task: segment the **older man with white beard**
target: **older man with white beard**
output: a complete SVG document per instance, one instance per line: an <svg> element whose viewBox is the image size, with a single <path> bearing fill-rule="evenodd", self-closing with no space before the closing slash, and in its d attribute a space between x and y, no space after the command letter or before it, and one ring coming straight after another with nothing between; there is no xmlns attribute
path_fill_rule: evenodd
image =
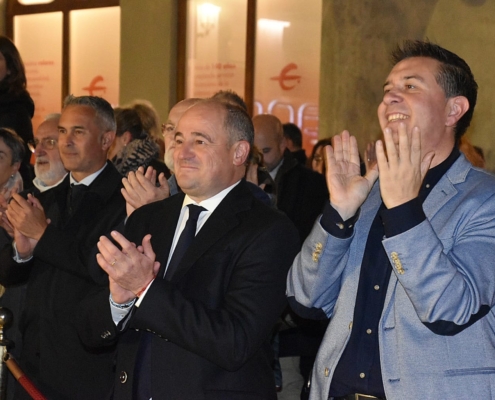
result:
<svg viewBox="0 0 495 400"><path fill-rule="evenodd" d="M67 172L61 160L58 147L58 125L61 114L50 114L42 124L40 124L34 135L34 140L29 142L29 148L35 155L36 159L34 167L36 177L32 182L40 192L47 190L59 184L65 176Z"/></svg>

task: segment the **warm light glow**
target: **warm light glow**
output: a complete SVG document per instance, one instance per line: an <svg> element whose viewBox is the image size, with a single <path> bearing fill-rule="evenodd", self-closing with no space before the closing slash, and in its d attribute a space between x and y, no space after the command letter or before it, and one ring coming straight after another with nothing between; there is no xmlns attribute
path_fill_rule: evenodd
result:
<svg viewBox="0 0 495 400"><path fill-rule="evenodd" d="M29 5L46 4L51 3L55 0L18 0L20 4L25 5Z"/></svg>
<svg viewBox="0 0 495 400"><path fill-rule="evenodd" d="M258 21L258 26L261 28L273 29L276 30L285 28L290 27L290 22L286 21L277 20L262 18L261 17Z"/></svg>
<svg viewBox="0 0 495 400"><path fill-rule="evenodd" d="M198 13L207 18L210 17L217 17L221 10L221 7L213 5L214 4L208 3L204 3L200 5L198 5Z"/></svg>

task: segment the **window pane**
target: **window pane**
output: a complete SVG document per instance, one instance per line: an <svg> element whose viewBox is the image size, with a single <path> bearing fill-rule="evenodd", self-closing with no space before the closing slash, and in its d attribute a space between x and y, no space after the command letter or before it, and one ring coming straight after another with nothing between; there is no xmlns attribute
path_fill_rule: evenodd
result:
<svg viewBox="0 0 495 400"><path fill-rule="evenodd" d="M120 54L120 6L70 11L70 92L76 96L91 95L103 97L115 107L119 102L119 76Z"/></svg>
<svg viewBox="0 0 495 400"><path fill-rule="evenodd" d="M32 121L34 130L42 122L47 114L59 112L61 108L62 88L62 12L49 13L14 16L14 41L20 53L25 65L27 81L27 89L35 103L35 113Z"/></svg>
<svg viewBox="0 0 495 400"><path fill-rule="evenodd" d="M273 114L280 118L283 123L288 122L296 123L303 130L303 146L308 154L317 139L318 133L318 113L322 4L322 0L257 0L257 24L256 47L255 84L255 101L254 114L267 113Z"/></svg>
<svg viewBox="0 0 495 400"><path fill-rule="evenodd" d="M218 91L230 89L236 91L240 96L244 95L245 58L246 38L247 0L212 0L208 2L201 0L188 0L187 40L187 58L186 97L209 97Z"/></svg>

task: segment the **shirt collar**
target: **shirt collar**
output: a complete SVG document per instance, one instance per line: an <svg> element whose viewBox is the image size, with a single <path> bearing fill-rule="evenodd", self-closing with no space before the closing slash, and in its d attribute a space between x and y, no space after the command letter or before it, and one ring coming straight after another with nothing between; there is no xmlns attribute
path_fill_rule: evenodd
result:
<svg viewBox="0 0 495 400"><path fill-rule="evenodd" d="M95 180L104 169L106 167L107 163L105 163L101 169L90 175L86 177L79 182L77 182L73 177L71 172L70 175L70 184L73 185L77 185L82 184L88 186Z"/></svg>
<svg viewBox="0 0 495 400"><path fill-rule="evenodd" d="M182 208L183 208L190 204L196 204L201 206L205 208L209 212L213 212L233 188L239 184L240 180L239 181L218 193L212 197L208 199L204 200L199 203L197 203L193 200L186 194L183 203Z"/></svg>
<svg viewBox="0 0 495 400"><path fill-rule="evenodd" d="M33 180L33 185L41 192L43 192L52 188L59 185L65 178L66 177L66 173L59 181L52 185L47 185L41 180L37 177Z"/></svg>
<svg viewBox="0 0 495 400"><path fill-rule="evenodd" d="M423 181L419 194L422 200L424 201L433 188L450 168L454 163L460 155L459 148L455 146L449 156L442 162L433 168L429 169Z"/></svg>
<svg viewBox="0 0 495 400"><path fill-rule="evenodd" d="M284 162L284 158L282 158L278 165L271 171L269 173L273 180L275 180L275 178L282 165Z"/></svg>

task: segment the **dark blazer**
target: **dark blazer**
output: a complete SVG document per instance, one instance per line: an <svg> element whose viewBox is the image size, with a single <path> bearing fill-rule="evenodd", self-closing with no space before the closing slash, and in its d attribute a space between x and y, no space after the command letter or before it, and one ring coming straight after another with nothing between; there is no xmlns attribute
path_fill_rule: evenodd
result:
<svg viewBox="0 0 495 400"><path fill-rule="evenodd" d="M277 205L278 209L284 212L293 222L299 231L301 242L308 236L318 216L322 213L325 202L329 200L329 195L324 176L300 164L287 149L284 153L284 160L282 165L277 173L275 180L277 187Z"/></svg>
<svg viewBox="0 0 495 400"><path fill-rule="evenodd" d="M270 333L285 304L284 298L286 273L299 247L297 231L285 216L254 198L245 181L241 181L224 199L202 227L170 281L162 279L184 197L181 193L159 202L145 206L135 211L127 222L125 235L133 242L140 243L145 234L152 233L152 245L163 268L150 287L140 306L134 308L124 330L119 336L114 399L132 399L136 355L145 335L151 335L152 398L163 400L276 399L269 342ZM113 343L117 338L116 327L111 319L107 291L86 305L88 310L100 309L99 304L106 304L107 314L88 311L81 322L81 335L89 346L103 346Z"/></svg>
<svg viewBox="0 0 495 400"><path fill-rule="evenodd" d="M113 353L110 347L104 351L89 351L80 343L75 325L79 303L88 295L109 283L105 273L99 268L89 269L88 256L101 235L105 234L125 218L125 202L121 194L121 177L110 162L106 167L90 186L71 218L65 216L69 176L58 186L37 196L51 222L35 248L33 260L24 264L18 264L12 259L13 253L11 244L6 245L0 253L0 283L7 286L28 282L25 305L19 324L24 339L20 362L24 371L40 388L43 393L51 399L99 399L104 397L111 388L113 373Z"/></svg>

